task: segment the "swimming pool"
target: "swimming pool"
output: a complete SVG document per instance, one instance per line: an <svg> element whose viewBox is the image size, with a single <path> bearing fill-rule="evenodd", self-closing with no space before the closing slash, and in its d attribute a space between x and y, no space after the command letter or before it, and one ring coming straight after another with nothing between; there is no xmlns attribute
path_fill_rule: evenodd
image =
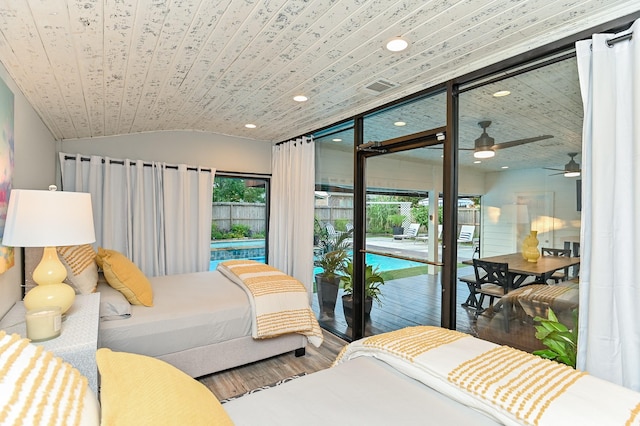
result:
<svg viewBox="0 0 640 426"><path fill-rule="evenodd" d="M210 245L210 262L215 262L215 265L221 261L235 259L251 259L262 258L264 262L265 252L265 239L255 239L253 240L230 240L212 241ZM215 266L210 265L210 269L215 269Z"/></svg>
<svg viewBox="0 0 640 426"><path fill-rule="evenodd" d="M367 264L377 266L380 272L402 269L419 266L423 266L423 264L416 262L383 256L367 253L365 259ZM245 257L235 257L238 258L242 258L254 260L261 262L265 262L264 254L263 256L257 256L253 257L249 256ZM210 260L210 270L215 270L218 263L226 259ZM322 272L322 268L316 267L314 269L314 275Z"/></svg>

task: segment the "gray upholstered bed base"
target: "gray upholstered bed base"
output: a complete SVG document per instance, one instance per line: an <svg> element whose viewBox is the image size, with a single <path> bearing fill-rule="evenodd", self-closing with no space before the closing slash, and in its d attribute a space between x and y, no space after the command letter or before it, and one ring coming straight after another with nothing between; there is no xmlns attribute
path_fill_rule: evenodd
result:
<svg viewBox="0 0 640 426"><path fill-rule="evenodd" d="M292 334L270 339L256 340L249 336L206 346L194 348L183 351L156 357L173 365L193 377L198 377L268 358L305 347L307 342L306 337Z"/></svg>

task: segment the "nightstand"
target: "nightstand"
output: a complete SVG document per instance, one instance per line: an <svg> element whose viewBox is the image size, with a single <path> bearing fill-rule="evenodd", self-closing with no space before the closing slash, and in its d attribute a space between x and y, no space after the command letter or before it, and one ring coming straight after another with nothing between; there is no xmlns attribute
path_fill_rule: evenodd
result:
<svg viewBox="0 0 640 426"><path fill-rule="evenodd" d="M77 295L72 306L65 315L66 317L62 323L62 331L59 337L46 341L33 343L42 346L79 370L87 379L90 388L98 395L98 374L95 356L97 348L100 294L94 293L89 295ZM9 334L16 333L26 338L25 309L22 301L16 303L0 322L0 329L4 330Z"/></svg>

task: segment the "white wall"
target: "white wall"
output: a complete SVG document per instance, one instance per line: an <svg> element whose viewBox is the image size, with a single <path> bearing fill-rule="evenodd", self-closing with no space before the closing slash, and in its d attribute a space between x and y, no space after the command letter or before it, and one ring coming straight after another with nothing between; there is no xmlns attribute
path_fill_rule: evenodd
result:
<svg viewBox="0 0 640 426"><path fill-rule="evenodd" d="M386 155L379 157L373 157L367 160L367 185L373 187L412 190L434 190L441 193L443 184L443 164L429 164L419 158L411 158L411 150L407 153ZM327 143L316 144L316 182L331 185L353 187L353 153L333 148ZM459 178L459 192L463 195L477 195L484 194L484 173L463 169Z"/></svg>
<svg viewBox="0 0 640 426"><path fill-rule="evenodd" d="M12 184L13 188L22 189L46 189L49 184L55 183L56 173L56 143L53 137L6 71L0 63L0 77L14 94L14 166ZM21 295L20 285L22 278L20 249L15 249L15 265L6 272L0 275L0 316L7 312L15 301L19 300Z"/></svg>
<svg viewBox="0 0 640 426"><path fill-rule="evenodd" d="M516 252L520 251L520 242L517 238L517 234L519 225L509 220L505 220L505 206L517 202L517 194L538 194L547 193L551 198L553 207L548 216L541 218L544 224L531 224L534 229L537 225L550 227L552 232L540 235L540 242L539 247L552 247L563 248L564 241L580 236L580 214L577 210L576 201L576 178L566 178L561 175L550 176L551 171L540 169L529 169L520 171L505 171L486 174L486 195L482 197L482 256L489 256ZM521 232L528 232L520 228Z"/></svg>
<svg viewBox="0 0 640 426"><path fill-rule="evenodd" d="M174 164L184 164L198 166L212 167L218 170L250 173L271 174L271 153L272 143L263 141L242 138L212 133L189 131L163 131L129 135L71 140L65 140L60 143L60 151L72 154L98 155L121 159L159 161Z"/></svg>

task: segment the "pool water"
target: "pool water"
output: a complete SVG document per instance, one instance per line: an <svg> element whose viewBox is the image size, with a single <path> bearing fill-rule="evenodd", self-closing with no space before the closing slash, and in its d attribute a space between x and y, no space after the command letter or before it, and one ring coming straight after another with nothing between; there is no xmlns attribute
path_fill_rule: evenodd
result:
<svg viewBox="0 0 640 426"><path fill-rule="evenodd" d="M378 272L383 272L388 271L408 268L410 267L423 266L423 264L416 262L367 253L365 258L367 265L373 265L379 268ZM249 259L265 263L265 256L257 256L255 257L246 257ZM210 270L215 270L218 263L222 261L222 260L212 260L210 263ZM314 269L314 275L322 272L322 268L316 267Z"/></svg>

